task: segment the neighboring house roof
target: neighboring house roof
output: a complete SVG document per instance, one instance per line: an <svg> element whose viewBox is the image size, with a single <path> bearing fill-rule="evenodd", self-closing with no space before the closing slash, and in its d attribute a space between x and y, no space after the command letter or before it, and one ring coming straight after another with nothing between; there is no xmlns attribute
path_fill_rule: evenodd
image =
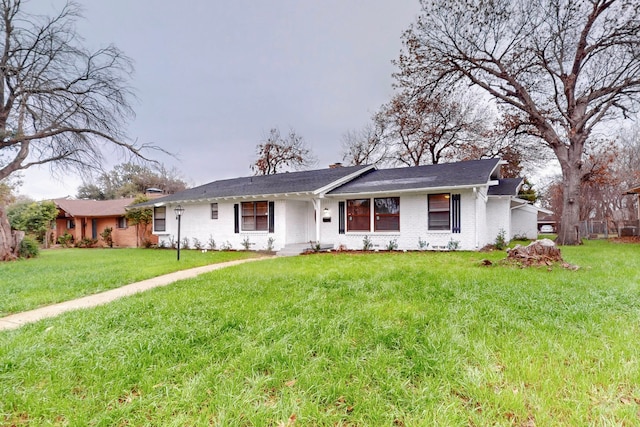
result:
<svg viewBox="0 0 640 427"><path fill-rule="evenodd" d="M478 185L486 185L495 173L501 160L497 158L493 159L477 160L461 162L377 170L371 171L338 188L329 192L328 194L339 194L378 193L394 191L408 191L458 187L470 187Z"/></svg>
<svg viewBox="0 0 640 427"><path fill-rule="evenodd" d="M498 185L493 186L489 187L488 194L490 196L516 196L523 181L523 178L505 178L498 180Z"/></svg>
<svg viewBox="0 0 640 427"><path fill-rule="evenodd" d="M78 217L99 217L122 216L126 213L125 208L133 203L134 198L124 198L120 199L108 200L101 201L91 200L57 199L53 200L57 207L65 211L69 216Z"/></svg>
<svg viewBox="0 0 640 427"><path fill-rule="evenodd" d="M365 165L330 168L318 170L280 173L276 174L245 177L216 181L143 203L135 206L153 205L174 202L253 196L280 195L302 193L317 193L328 190L350 179L373 168L373 166Z"/></svg>

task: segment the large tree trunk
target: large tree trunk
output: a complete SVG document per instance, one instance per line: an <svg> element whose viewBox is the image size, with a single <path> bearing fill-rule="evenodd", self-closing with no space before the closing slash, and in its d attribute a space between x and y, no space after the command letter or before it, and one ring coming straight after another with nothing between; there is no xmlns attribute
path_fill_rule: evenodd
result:
<svg viewBox="0 0 640 427"><path fill-rule="evenodd" d="M16 241L14 233L12 233L11 227L5 210L5 206L0 202L0 261L13 260L17 258L15 251L16 245Z"/></svg>
<svg viewBox="0 0 640 427"><path fill-rule="evenodd" d="M563 177L563 200L562 213L556 243L563 245L578 245L582 243L579 230L580 212L580 188L582 175L581 164L581 158L567 160L561 162Z"/></svg>

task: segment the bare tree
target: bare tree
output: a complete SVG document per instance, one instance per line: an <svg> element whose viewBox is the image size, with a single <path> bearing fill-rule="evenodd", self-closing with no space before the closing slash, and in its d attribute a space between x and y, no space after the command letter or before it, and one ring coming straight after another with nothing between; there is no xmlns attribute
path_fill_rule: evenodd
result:
<svg viewBox="0 0 640 427"><path fill-rule="evenodd" d="M396 94L373 115L371 122L359 131L349 131L343 137L343 159L351 164L375 164L391 166L415 166L425 164L434 164L464 158L468 153L466 146L470 145L479 149L493 116L489 109L475 98L459 91L437 94L413 93L404 89Z"/></svg>
<svg viewBox="0 0 640 427"><path fill-rule="evenodd" d="M0 180L35 165L48 164L61 170L99 165L102 158L101 147L110 146L136 157L143 157L141 150L146 146L128 142L124 132L126 123L134 115L129 103L133 95L128 83L132 69L132 62L117 47L111 46L92 52L77 44L81 38L75 33L75 22L81 18L80 5L68 1L57 16L45 17L24 11L21 0L1 0L0 5L0 149ZM0 259L12 258L11 248L16 246L5 213L4 205L0 203Z"/></svg>
<svg viewBox="0 0 640 427"><path fill-rule="evenodd" d="M250 166L256 175L265 175L274 174L282 171L287 168L291 168L298 170L314 165L316 161L315 157L312 152L306 145L302 136L298 135L292 128L285 137L281 136L279 129L273 128L266 139L257 146L258 159Z"/></svg>
<svg viewBox="0 0 640 427"><path fill-rule="evenodd" d="M342 137L342 158L347 164L354 165L379 164L385 164L388 160L388 148L383 142L382 137L384 130L383 124L373 121L368 123L361 129L347 131Z"/></svg>
<svg viewBox="0 0 640 427"><path fill-rule="evenodd" d="M562 244L579 244L580 185L584 172L584 150L594 132L604 121L624 116L637 105L640 91L640 2L629 0L550 0L538 1L514 0L478 1L452 0L447 2L422 0L423 12L403 36L404 49L397 63L399 71L395 76L400 86L429 93L464 81L487 92L516 118L514 129L539 138L540 143L552 149L560 164L563 176L563 211L558 242Z"/></svg>
<svg viewBox="0 0 640 427"><path fill-rule="evenodd" d="M174 168L169 169L164 165L159 163L148 166L129 162L117 165L110 171L101 173L94 181L84 183L78 189L77 197L86 199L103 200L124 197L135 197L145 193L147 189L154 188L161 190L163 194L172 194L187 188L186 182L180 178L180 173Z"/></svg>
<svg viewBox="0 0 640 427"><path fill-rule="evenodd" d="M390 102L384 105L374 119L385 131L384 137L392 162L398 165L415 166L426 164L435 164L459 158L460 149L466 144L473 144L479 139L485 128L492 120L491 114L482 114L476 100L459 92L439 93L415 93L405 90L395 95Z"/></svg>

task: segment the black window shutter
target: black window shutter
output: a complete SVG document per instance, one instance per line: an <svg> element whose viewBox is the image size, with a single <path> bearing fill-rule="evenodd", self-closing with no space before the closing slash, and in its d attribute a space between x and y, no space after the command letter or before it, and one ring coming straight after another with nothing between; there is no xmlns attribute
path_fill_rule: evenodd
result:
<svg viewBox="0 0 640 427"><path fill-rule="evenodd" d="M345 202L341 200L338 204L338 228L339 234L345 234Z"/></svg>
<svg viewBox="0 0 640 427"><path fill-rule="evenodd" d="M272 201L268 202L268 232L270 233L274 233L275 225L275 216L274 218L275 208L274 203L275 202Z"/></svg>
<svg viewBox="0 0 640 427"><path fill-rule="evenodd" d="M239 215L240 213L239 204L234 204L234 233L236 233L236 234L240 232L240 224Z"/></svg>
<svg viewBox="0 0 640 427"><path fill-rule="evenodd" d="M461 210L460 206L461 198L460 194L452 194L451 198L452 202L451 211L452 209L452 233L461 233Z"/></svg>

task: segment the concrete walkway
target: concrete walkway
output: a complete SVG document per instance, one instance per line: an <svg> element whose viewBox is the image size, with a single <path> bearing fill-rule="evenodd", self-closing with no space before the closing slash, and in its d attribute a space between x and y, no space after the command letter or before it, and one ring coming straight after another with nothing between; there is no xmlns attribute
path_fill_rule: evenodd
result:
<svg viewBox="0 0 640 427"><path fill-rule="evenodd" d="M248 262L268 259L273 257L258 257L215 264L179 271L123 286L122 287L76 299L55 304L24 312L14 314L0 319L0 330L6 330L15 329L25 324L35 322L47 318L54 317L68 311L99 306L123 297L131 295L157 287L164 286L183 279L192 278L204 273Z"/></svg>

